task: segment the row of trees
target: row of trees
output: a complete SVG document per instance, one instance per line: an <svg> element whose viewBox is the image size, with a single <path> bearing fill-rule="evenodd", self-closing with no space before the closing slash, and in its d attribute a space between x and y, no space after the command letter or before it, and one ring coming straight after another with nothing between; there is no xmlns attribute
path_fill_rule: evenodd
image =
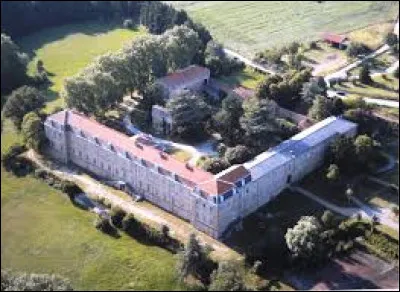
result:
<svg viewBox="0 0 400 292"><path fill-rule="evenodd" d="M75 76L66 80L64 93L68 106L75 108L85 113L99 115L122 100L123 93L136 91L144 97L140 102L145 103L154 98L154 89L152 84L155 79L163 76L170 71L174 71L192 64L200 46L201 42L196 32L186 26L176 26L159 36L150 35L136 39L117 52L104 55L97 58L94 63ZM151 108L151 103L144 107Z"/></svg>

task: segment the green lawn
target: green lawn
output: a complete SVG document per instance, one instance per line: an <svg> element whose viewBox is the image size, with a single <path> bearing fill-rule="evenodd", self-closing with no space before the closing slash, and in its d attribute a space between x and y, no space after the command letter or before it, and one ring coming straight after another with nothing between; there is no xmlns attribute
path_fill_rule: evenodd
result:
<svg viewBox="0 0 400 292"><path fill-rule="evenodd" d="M139 290L178 290L182 288L175 279L174 274L176 261L171 253L157 247L144 245L124 235L117 240L101 233L94 228L93 223L95 215L77 208L72 205L65 195L51 188L44 183L30 176L18 178L1 169L1 267L30 272L41 273L55 273L70 278L75 289L84 290L120 290L124 289ZM12 129L9 123L5 123L2 136L2 151L19 138Z"/></svg>
<svg viewBox="0 0 400 292"><path fill-rule="evenodd" d="M53 83L48 92L49 101L47 105L47 110L50 110L57 106L64 106L63 99L59 96L63 86L63 82L65 78L74 75L93 61L95 57L106 53L110 51L115 51L121 48L125 42L145 33L144 29L130 30L121 28L117 25L108 25L97 22L84 22L86 23L71 24L43 30L23 38L17 41L23 50L28 53L33 57L28 67L30 74L34 74L36 70L36 63L39 58L44 62L45 69L51 74L50 79Z"/></svg>
<svg viewBox="0 0 400 292"><path fill-rule="evenodd" d="M357 96L376 98L392 100L399 100L399 79L395 78L390 74L386 74L386 79L381 76L376 76L372 77L374 82L370 85L363 84L358 81L355 86L352 82L344 82L343 81L341 85L337 85L334 87L338 90L342 90L352 94L352 95Z"/></svg>
<svg viewBox="0 0 400 292"><path fill-rule="evenodd" d="M247 66L244 70L234 73L228 76L222 76L217 79L217 80L230 86L234 86L239 85L252 89L255 89L258 83L264 79L266 75L261 73L259 73L248 67Z"/></svg>
<svg viewBox="0 0 400 292"><path fill-rule="evenodd" d="M395 19L399 8L398 2L379 1L348 1L344 2L334 1L324 1L320 4L315 1L219 1L166 1L179 8L183 8L196 20L204 24L211 32L214 37L228 47L249 56L253 56L255 52L275 46L280 46L296 40L301 42L319 39L322 32L327 31L342 33L358 29L374 23Z"/></svg>

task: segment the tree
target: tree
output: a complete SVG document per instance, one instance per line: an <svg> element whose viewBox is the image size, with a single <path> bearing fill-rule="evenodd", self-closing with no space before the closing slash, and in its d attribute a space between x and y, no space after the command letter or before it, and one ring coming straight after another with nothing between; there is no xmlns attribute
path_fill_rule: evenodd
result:
<svg viewBox="0 0 400 292"><path fill-rule="evenodd" d="M385 43L390 46L394 46L394 45L398 44L398 39L397 35L393 32L389 32L385 37Z"/></svg>
<svg viewBox="0 0 400 292"><path fill-rule="evenodd" d="M334 182L338 181L340 177L340 173L339 168L336 164L331 164L328 169L327 172L326 177L330 182Z"/></svg>
<svg viewBox="0 0 400 292"><path fill-rule="evenodd" d="M244 273L243 268L239 264L232 262L221 262L218 267L218 269L213 272L211 276L211 283L209 287L209 291L246 291L247 289L245 284Z"/></svg>
<svg viewBox="0 0 400 292"><path fill-rule="evenodd" d="M245 136L246 144L252 147L264 148L271 143L271 134L276 133L279 129L275 119L276 104L270 100L262 100L258 101L254 99L248 99L244 104L244 114L240 120L240 123L245 132Z"/></svg>
<svg viewBox="0 0 400 292"><path fill-rule="evenodd" d="M165 101L163 97L164 95L164 91L161 85L157 83L151 83L145 90L143 94L142 99L139 100L138 108L142 109L145 111L150 112L152 108L153 105L159 105L163 106L165 105Z"/></svg>
<svg viewBox="0 0 400 292"><path fill-rule="evenodd" d="M189 275L191 275L202 280L208 270L208 266L210 261L208 252L198 241L195 235L191 234L187 243L184 250L178 254L177 269L177 274L181 280L185 279Z"/></svg>
<svg viewBox="0 0 400 292"><path fill-rule="evenodd" d="M23 119L21 128L21 132L24 142L27 147L39 152L42 145L43 145L45 138L43 124L39 116L34 112L30 112L25 115Z"/></svg>
<svg viewBox="0 0 400 292"><path fill-rule="evenodd" d="M336 223L335 217L333 213L329 210L325 210L322 216L321 217L321 221L325 229L330 229L334 227L335 227Z"/></svg>
<svg viewBox="0 0 400 292"><path fill-rule="evenodd" d="M331 143L328 151L330 158L329 160L332 164L336 164L340 169L345 170L354 170L356 162L356 156L353 142L355 142L353 138L342 136L340 136Z"/></svg>
<svg viewBox="0 0 400 292"><path fill-rule="evenodd" d="M1 36L1 93L2 95L10 93L14 89L21 85L25 84L28 79L26 72L27 68L28 59L27 55L21 52L18 46L14 43L10 37L2 33Z"/></svg>
<svg viewBox="0 0 400 292"><path fill-rule="evenodd" d="M225 159L215 158L210 158L205 161L203 165L203 169L207 171L213 173L211 174L216 174L228 168L230 165Z"/></svg>
<svg viewBox="0 0 400 292"><path fill-rule="evenodd" d="M57 275L37 274L18 273L1 269L1 291L72 291L73 289L68 279L61 277Z"/></svg>
<svg viewBox="0 0 400 292"><path fill-rule="evenodd" d="M285 237L287 245L292 255L296 259L300 259L313 261L314 259L318 259L322 254L322 248L321 244L320 235L322 229L320 224L316 218L312 216L302 216L294 227L287 230Z"/></svg>
<svg viewBox="0 0 400 292"><path fill-rule="evenodd" d="M220 133L226 144L231 145L239 140L243 132L240 125L240 119L243 114L243 109L242 102L241 98L235 95L231 94L226 97L222 102L221 110L214 116L214 121L216 130Z"/></svg>
<svg viewBox="0 0 400 292"><path fill-rule="evenodd" d="M165 39L166 49L168 56L169 68L173 71L189 66L192 62L196 54L200 47L200 40L198 35L195 31L191 29L186 26L182 25L183 26L177 26L165 32L164 37Z"/></svg>
<svg viewBox="0 0 400 292"><path fill-rule="evenodd" d="M247 161L251 158L251 153L247 146L241 145L237 145L237 146L230 148L227 149L225 153L225 158L228 163L232 165L235 164L239 164L243 163Z"/></svg>
<svg viewBox="0 0 400 292"><path fill-rule="evenodd" d="M3 112L4 116L11 119L17 129L20 129L23 118L27 113L31 111L35 111L39 109L44 105L45 99L42 93L35 88L27 86L22 86L11 93L6 102L3 108Z"/></svg>
<svg viewBox="0 0 400 292"><path fill-rule="evenodd" d="M367 135L360 135L355 138L354 144L355 154L357 155L357 159L364 165L369 161L373 160L376 156L375 147L376 144L372 138L371 138Z"/></svg>
<svg viewBox="0 0 400 292"><path fill-rule="evenodd" d="M302 87L301 96L304 102L308 104L312 104L317 95L326 96L327 86L323 78L324 77L319 76L319 77L311 79L309 82L305 82Z"/></svg>
<svg viewBox="0 0 400 292"><path fill-rule="evenodd" d="M184 139L197 138L201 137L204 132L204 125L211 115L211 111L209 106L204 101L203 97L193 92L185 92L169 100L166 107L170 110L173 122L173 134Z"/></svg>
<svg viewBox="0 0 400 292"><path fill-rule="evenodd" d="M363 65L360 71L359 75L359 79L361 83L366 84L371 84L373 81L370 75L370 71L368 65Z"/></svg>
<svg viewBox="0 0 400 292"><path fill-rule="evenodd" d="M371 51L369 47L368 47L362 43L358 42L351 42L347 48L347 54L351 57L357 57L357 56L369 53Z"/></svg>
<svg viewBox="0 0 400 292"><path fill-rule="evenodd" d="M318 95L317 95L314 100L308 112L308 116L314 119L319 121L329 117L333 115L334 111L334 100L336 99L332 99Z"/></svg>

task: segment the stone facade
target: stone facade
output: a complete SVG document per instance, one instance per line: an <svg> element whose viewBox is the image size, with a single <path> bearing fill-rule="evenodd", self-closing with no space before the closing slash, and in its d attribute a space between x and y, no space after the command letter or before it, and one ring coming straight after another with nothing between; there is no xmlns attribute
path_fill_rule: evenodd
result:
<svg viewBox="0 0 400 292"><path fill-rule="evenodd" d="M211 174L176 160L167 154L106 127L74 111L65 110L48 117L45 123L45 132L49 142L49 153L55 158L65 163L73 163L105 179L124 181L134 193L142 196L147 200L176 215L190 222L193 226L215 238L221 238L234 225L279 194L289 184L302 178L321 164L327 148L333 139L339 135L356 135L356 125L348 121L333 117L316 124L274 148L257 156L252 160L242 165L235 165L216 175Z"/></svg>

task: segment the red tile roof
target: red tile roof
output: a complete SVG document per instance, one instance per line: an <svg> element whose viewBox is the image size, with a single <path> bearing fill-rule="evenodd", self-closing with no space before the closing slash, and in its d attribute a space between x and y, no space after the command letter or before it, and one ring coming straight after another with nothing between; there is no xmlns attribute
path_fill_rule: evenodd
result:
<svg viewBox="0 0 400 292"><path fill-rule="evenodd" d="M326 41L334 43L339 44L345 41L347 38L348 37L339 35L335 34L329 33L324 33L323 35L323 39Z"/></svg>
<svg viewBox="0 0 400 292"><path fill-rule="evenodd" d="M191 66L185 68L169 74L166 76L162 78L158 79L158 82L162 83L169 87L172 86L183 86L187 83L199 77L203 77L205 75L209 76L209 69L199 66L195 65L191 65Z"/></svg>
<svg viewBox="0 0 400 292"><path fill-rule="evenodd" d="M162 168L164 173L168 172L177 174L181 182L193 188L197 186L208 195L214 195L221 194L232 187L232 184L228 184L227 181L233 181L239 176L245 173L245 169L242 165L239 169L235 169L230 173L224 174L220 179L216 180L214 175L199 168L193 167L187 167L185 163L179 161L167 154L160 155L160 151L151 146L140 144L140 147L136 146L135 141L128 136L105 126L90 118L82 114L72 110L64 110L50 116L48 119L56 121L57 123L64 124L65 122L72 127L82 130L86 134L97 138L104 142L112 144L118 150L127 152L136 157L157 165ZM223 178L226 182L222 181Z"/></svg>

